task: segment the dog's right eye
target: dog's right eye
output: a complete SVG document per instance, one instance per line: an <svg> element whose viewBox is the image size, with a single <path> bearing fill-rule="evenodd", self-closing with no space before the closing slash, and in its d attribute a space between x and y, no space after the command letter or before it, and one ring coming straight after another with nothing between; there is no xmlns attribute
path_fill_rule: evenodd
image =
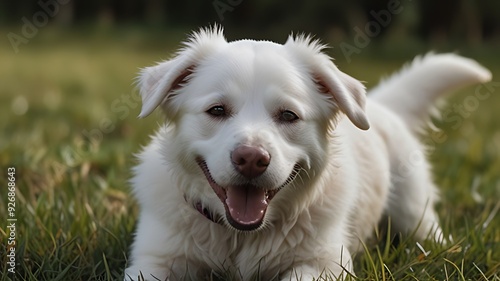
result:
<svg viewBox="0 0 500 281"><path fill-rule="evenodd" d="M278 117L278 118L281 122L292 123L298 120L299 118L295 113L289 110L286 110L282 111Z"/></svg>
<svg viewBox="0 0 500 281"><path fill-rule="evenodd" d="M209 110L205 111L210 115L214 117L224 117L227 115L226 111L224 107L220 105L219 105L211 107Z"/></svg>

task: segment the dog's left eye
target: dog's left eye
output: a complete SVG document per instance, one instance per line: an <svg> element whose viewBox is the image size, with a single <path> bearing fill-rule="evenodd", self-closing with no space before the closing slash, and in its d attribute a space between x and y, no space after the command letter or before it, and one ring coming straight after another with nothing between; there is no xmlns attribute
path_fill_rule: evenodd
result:
<svg viewBox="0 0 500 281"><path fill-rule="evenodd" d="M212 107L206 111L208 114L214 117L223 117L227 115L226 111L224 107L225 106L217 105Z"/></svg>
<svg viewBox="0 0 500 281"><path fill-rule="evenodd" d="M279 120L283 122L287 122L290 123L298 120L299 118L295 113L289 110L283 110L279 115Z"/></svg>

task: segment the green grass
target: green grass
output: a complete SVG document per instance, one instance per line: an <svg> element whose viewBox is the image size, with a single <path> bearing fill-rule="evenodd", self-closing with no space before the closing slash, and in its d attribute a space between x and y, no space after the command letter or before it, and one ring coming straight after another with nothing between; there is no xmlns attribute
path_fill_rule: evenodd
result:
<svg viewBox="0 0 500 281"><path fill-rule="evenodd" d="M15 55L9 45L0 45L0 188L0 238L0 281L14 279L7 271L7 168L16 167L16 280L120 280L127 261L128 250L132 240L138 209L127 184L134 161L133 154L148 142L148 136L154 131L161 119L158 114L141 121L136 118L140 108L132 82L138 68L166 58L177 44L181 33L145 35L136 30L111 33L75 35L44 29ZM497 122L500 118L500 87L497 83L488 99L479 101L478 106L455 129L450 122L438 122L447 139L429 142L436 149L429 155L435 167L434 172L443 199L437 208L446 233L453 235L455 241L446 246L427 241L421 245L429 253L426 257L411 238L402 238L398 245L388 243L384 234L367 244L366 252L357 255L355 266L358 280L500 280L500 130ZM337 62L341 68L373 86L380 76L395 70L404 62L400 59L359 55L349 65L339 56ZM475 49L464 54L476 57L494 72L494 79L500 76L500 61L493 55L487 56ZM474 86L453 95L446 110L464 102L476 91ZM94 138L88 138L84 132L94 132ZM28 110L22 112L27 102Z"/></svg>

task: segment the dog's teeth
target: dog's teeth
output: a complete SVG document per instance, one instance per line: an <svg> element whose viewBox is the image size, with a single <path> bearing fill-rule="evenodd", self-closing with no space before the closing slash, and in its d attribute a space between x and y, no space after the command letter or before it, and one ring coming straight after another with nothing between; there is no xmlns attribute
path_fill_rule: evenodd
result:
<svg viewBox="0 0 500 281"><path fill-rule="evenodd" d="M273 198L277 191L275 190L270 190L266 191L265 195L267 200L271 200Z"/></svg>
<svg viewBox="0 0 500 281"><path fill-rule="evenodd" d="M266 191L265 194L265 198L268 199L269 199L269 191Z"/></svg>

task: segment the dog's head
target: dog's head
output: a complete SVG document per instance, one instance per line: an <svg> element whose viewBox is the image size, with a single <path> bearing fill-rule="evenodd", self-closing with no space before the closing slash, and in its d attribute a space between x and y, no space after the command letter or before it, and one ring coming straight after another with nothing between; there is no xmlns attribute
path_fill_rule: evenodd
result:
<svg viewBox="0 0 500 281"><path fill-rule="evenodd" d="M307 183L320 173L328 153L328 131L334 129L335 122L345 115L359 128L368 129L369 125L364 112L365 90L360 82L340 71L322 51L324 47L306 37L290 37L284 45L263 41L246 40L227 42L219 28L195 32L184 46L172 59L144 69L140 74L139 83L143 104L140 118L149 115L156 107L161 106L171 127L169 142L169 158L178 163L178 172L189 176L191 184L186 184L182 187L186 200L209 218L219 218L239 230L256 230L269 220L269 212L274 208L286 208L287 197L293 197L293 189L307 189Z"/></svg>

